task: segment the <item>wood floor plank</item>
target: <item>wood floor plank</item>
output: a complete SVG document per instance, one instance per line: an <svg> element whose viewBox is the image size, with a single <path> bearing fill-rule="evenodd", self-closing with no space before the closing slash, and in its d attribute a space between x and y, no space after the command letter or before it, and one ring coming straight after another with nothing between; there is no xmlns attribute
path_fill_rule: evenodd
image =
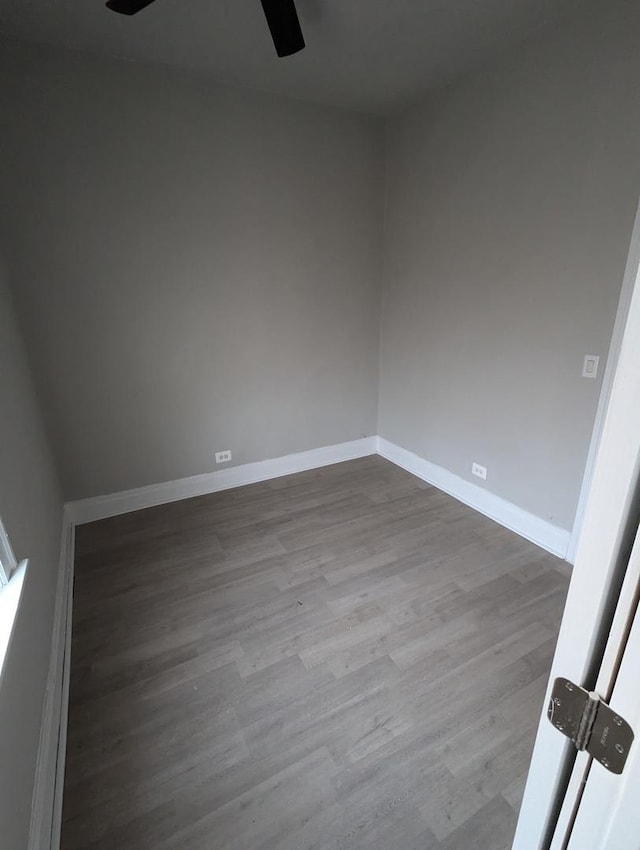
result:
<svg viewBox="0 0 640 850"><path fill-rule="evenodd" d="M70 707L61 850L390 850L505 850L510 845L568 583L566 567L548 554L381 458L371 457L93 523L77 529Z"/></svg>

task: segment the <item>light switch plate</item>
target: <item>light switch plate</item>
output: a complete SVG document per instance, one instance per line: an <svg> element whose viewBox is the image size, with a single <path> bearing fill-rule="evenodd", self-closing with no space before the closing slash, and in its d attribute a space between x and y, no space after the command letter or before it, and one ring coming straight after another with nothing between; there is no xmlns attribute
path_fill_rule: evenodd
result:
<svg viewBox="0 0 640 850"><path fill-rule="evenodd" d="M591 378L595 379L597 375L599 363L599 356L593 355L585 355L583 367L582 376L586 378Z"/></svg>

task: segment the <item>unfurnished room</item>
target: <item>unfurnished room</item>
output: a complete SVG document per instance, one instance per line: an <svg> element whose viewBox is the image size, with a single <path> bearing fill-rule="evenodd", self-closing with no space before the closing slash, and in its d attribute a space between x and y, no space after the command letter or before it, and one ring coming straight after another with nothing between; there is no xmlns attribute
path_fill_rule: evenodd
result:
<svg viewBox="0 0 640 850"><path fill-rule="evenodd" d="M640 51L640 4L628 0L465 0L0 0L0 850L640 850L640 608Z"/></svg>

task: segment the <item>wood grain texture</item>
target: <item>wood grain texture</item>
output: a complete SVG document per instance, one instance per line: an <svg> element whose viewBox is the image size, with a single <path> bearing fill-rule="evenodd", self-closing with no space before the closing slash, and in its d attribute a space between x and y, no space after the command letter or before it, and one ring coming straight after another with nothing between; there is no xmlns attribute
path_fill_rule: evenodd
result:
<svg viewBox="0 0 640 850"><path fill-rule="evenodd" d="M377 456L97 522L77 528L70 710L62 838L62 850L340 850L363 848L413 850L507 850L510 846L568 583L565 564Z"/></svg>

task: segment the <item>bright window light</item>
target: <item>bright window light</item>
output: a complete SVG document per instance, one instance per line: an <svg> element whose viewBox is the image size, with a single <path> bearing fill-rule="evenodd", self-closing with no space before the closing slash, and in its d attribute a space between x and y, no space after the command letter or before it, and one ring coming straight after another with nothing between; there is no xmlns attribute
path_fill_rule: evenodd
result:
<svg viewBox="0 0 640 850"><path fill-rule="evenodd" d="M2 520L0 518L0 585L6 585L11 575L17 567L17 562Z"/></svg>
<svg viewBox="0 0 640 850"><path fill-rule="evenodd" d="M11 640L18 612L28 565L26 560L18 564L9 541L7 534L1 519L0 520L0 681L3 675L6 661L10 648Z"/></svg>

